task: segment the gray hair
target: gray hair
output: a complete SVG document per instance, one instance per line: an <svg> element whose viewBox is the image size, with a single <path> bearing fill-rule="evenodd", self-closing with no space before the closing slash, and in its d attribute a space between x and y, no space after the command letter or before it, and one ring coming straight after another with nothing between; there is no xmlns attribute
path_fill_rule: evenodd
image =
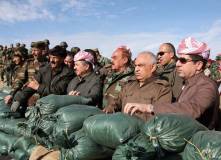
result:
<svg viewBox="0 0 221 160"><path fill-rule="evenodd" d="M157 64L157 59L156 55L149 51L143 51L139 53L139 55L143 54L141 55L146 55L150 57L150 63L153 64Z"/></svg>

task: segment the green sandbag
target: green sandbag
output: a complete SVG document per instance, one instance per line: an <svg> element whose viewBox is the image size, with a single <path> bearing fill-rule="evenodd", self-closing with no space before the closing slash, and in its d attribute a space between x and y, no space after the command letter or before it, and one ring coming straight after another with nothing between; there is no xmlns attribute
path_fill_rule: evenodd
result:
<svg viewBox="0 0 221 160"><path fill-rule="evenodd" d="M25 121L25 119L24 118L14 119L10 119L6 118L8 119L0 119L0 131L13 135L20 135L24 133L20 127L19 129L19 123L21 123Z"/></svg>
<svg viewBox="0 0 221 160"><path fill-rule="evenodd" d="M17 118L21 117L21 114L18 112L13 112L11 111L9 106L5 104L4 99L5 96L7 95L9 95L1 92L0 93L0 118L8 118L12 117Z"/></svg>
<svg viewBox="0 0 221 160"><path fill-rule="evenodd" d="M112 160L153 160L155 156L155 149L152 145L151 141L144 135L141 133L140 133L131 139L126 143L117 147L112 158Z"/></svg>
<svg viewBox="0 0 221 160"><path fill-rule="evenodd" d="M142 132L152 141L153 145L156 149L158 151L158 155L161 156L162 150L163 149L169 152L181 152L183 151L186 144L186 140L189 140L196 132L208 130L207 128L195 120L189 117L183 115L175 114L161 114L163 115L158 115L154 117L144 125L143 130Z"/></svg>
<svg viewBox="0 0 221 160"><path fill-rule="evenodd" d="M88 136L97 143L101 145L115 149L118 145L122 144L140 132L140 128L143 124L143 121L135 117L125 114L118 112L120 113L110 114L105 114L97 115L90 117L84 121L83 127Z"/></svg>
<svg viewBox="0 0 221 160"><path fill-rule="evenodd" d="M184 150L183 159L186 160L220 160L221 158L221 132L215 131L201 131L192 136L194 137L190 140L189 140Z"/></svg>
<svg viewBox="0 0 221 160"><path fill-rule="evenodd" d="M27 155L25 151L21 150L17 149L19 150L14 151L16 152L10 153L10 157L11 156L16 160L28 160L29 157Z"/></svg>
<svg viewBox="0 0 221 160"><path fill-rule="evenodd" d="M38 143L36 139L32 137L28 137L22 136L23 137L19 137L13 145L12 148L15 152L17 150L21 150L26 151L30 156L30 154L32 151L32 150Z"/></svg>
<svg viewBox="0 0 221 160"><path fill-rule="evenodd" d="M60 160L94 160L103 159L107 159L111 157L114 151L106 147L100 146L102 145L97 144L90 139L90 138L86 136L85 132L82 129L72 134L70 140L70 149L60 149L61 153L60 156Z"/></svg>
<svg viewBox="0 0 221 160"><path fill-rule="evenodd" d="M50 95L49 95L40 99L36 102L36 106L34 107L38 107L41 115L46 115L54 113L60 108L73 104L89 104L91 102L91 98L88 98L80 96L61 95L56 95L52 94Z"/></svg>
<svg viewBox="0 0 221 160"><path fill-rule="evenodd" d="M26 137L22 137L18 138L12 147L12 149L10 150L12 150L9 154L14 158L17 160L23 160L28 159L28 158L31 154L34 148L37 145L35 140L34 138Z"/></svg>
<svg viewBox="0 0 221 160"><path fill-rule="evenodd" d="M84 120L91 116L98 114L102 114L103 112L98 108L94 106L82 105L72 105L61 108L57 111L54 116L57 120L55 126L54 124L53 133L53 141L60 146L66 147L64 146L66 146L65 142L67 137L72 133L82 128Z"/></svg>
<svg viewBox="0 0 221 160"><path fill-rule="evenodd" d="M8 155L8 154L11 150L13 145L17 139L19 137L11 135L1 132L0 133L0 154L3 155Z"/></svg>
<svg viewBox="0 0 221 160"><path fill-rule="evenodd" d="M8 94L8 93L1 90L0 93L0 101L4 101L4 97L10 94Z"/></svg>
<svg viewBox="0 0 221 160"><path fill-rule="evenodd" d="M181 153L166 153L165 157L159 158L162 160L186 160L182 158L182 156L183 152Z"/></svg>

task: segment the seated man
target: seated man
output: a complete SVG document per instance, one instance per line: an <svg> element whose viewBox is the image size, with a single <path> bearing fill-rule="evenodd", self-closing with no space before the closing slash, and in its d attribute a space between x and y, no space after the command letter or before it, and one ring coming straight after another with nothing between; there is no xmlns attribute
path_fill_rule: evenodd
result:
<svg viewBox="0 0 221 160"><path fill-rule="evenodd" d="M212 80L204 75L203 71L206 64L206 60L209 56L209 50L206 43L196 41L194 38L189 37L183 40L182 40L180 44L178 49L178 53L180 56L176 64L177 70L180 77L184 78L185 82L184 86L183 86L181 94L177 102L173 103L153 104L149 103L140 103L134 104L128 103L125 105L124 112L127 113L133 114L137 112L142 112L147 114L151 113L155 114L166 113L176 113L188 115L197 120L206 126L210 129L214 129L218 126L219 116L219 96L217 84Z"/></svg>
<svg viewBox="0 0 221 160"><path fill-rule="evenodd" d="M20 90L27 81L28 79L28 71L27 62L25 62L24 57L25 54L22 52L24 51L19 48L17 48L14 53L12 61L13 61L12 78L12 85L10 94L5 97L4 100L7 105L11 104L13 98L17 91Z"/></svg>
<svg viewBox="0 0 221 160"><path fill-rule="evenodd" d="M13 111L18 111L22 113L26 110L27 104L27 100L35 93L37 93L42 97L46 96L50 94L57 94L59 95L66 94L66 89L68 84L72 78L73 78L74 74L73 70L69 69L64 63L64 59L66 55L66 51L59 46L55 46L54 48L50 50L49 57L50 63L44 67L40 68L39 72L34 76L34 79L27 84L22 91L16 93L14 97L14 101L11 107L12 112Z"/></svg>
<svg viewBox="0 0 221 160"><path fill-rule="evenodd" d="M92 98L92 104L95 105L100 105L101 103L102 84L100 79L99 77L93 70L94 57L88 52L84 51L81 51L77 53L74 58L75 65L74 66L75 72L77 76L72 79L67 88L67 93L70 95L77 96L79 95L84 96L90 98Z"/></svg>
<svg viewBox="0 0 221 160"><path fill-rule="evenodd" d="M148 104L167 103L171 102L172 98L172 94L171 89L168 82L165 80L161 80L157 78L154 74L156 70L156 64L157 62L156 57L153 53L149 52L141 52L138 56L135 61L135 79L128 82L120 93L117 99L111 104L107 107L107 110L112 111L123 111L126 104ZM146 121L148 119L149 115L145 114L141 114L139 113L135 115Z"/></svg>
<svg viewBox="0 0 221 160"><path fill-rule="evenodd" d="M176 70L176 64L177 58L175 48L171 43L164 43L160 45L159 51L157 55L158 60L158 64L157 73L160 78L160 79L164 79L168 81L172 89L172 93L173 97L172 102L176 101L177 98L182 90L183 80L182 78L178 76L178 74Z"/></svg>
<svg viewBox="0 0 221 160"><path fill-rule="evenodd" d="M102 108L104 108L104 110L103 111L107 113L112 111L108 109L112 109L111 108L107 108L108 105L117 98L124 85L126 84L131 76L133 76L134 70L132 63L131 57L132 55L130 49L126 46L120 46L114 51L111 57L111 69L109 69L106 76L104 80L103 95Z"/></svg>

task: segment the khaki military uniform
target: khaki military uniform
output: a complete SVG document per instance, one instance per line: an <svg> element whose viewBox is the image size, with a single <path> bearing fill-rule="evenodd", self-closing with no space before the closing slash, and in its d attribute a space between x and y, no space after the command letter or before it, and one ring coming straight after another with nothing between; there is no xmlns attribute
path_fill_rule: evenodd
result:
<svg viewBox="0 0 221 160"><path fill-rule="evenodd" d="M104 82L103 93L103 99L102 108L104 108L109 105L109 103L115 99L117 99L118 95L122 89L125 84L126 84L133 74L134 73L134 69L132 67L128 67L123 73L109 73Z"/></svg>
<svg viewBox="0 0 221 160"><path fill-rule="evenodd" d="M141 87L137 80L132 80L127 84L125 86L120 93L118 99L117 99L108 107L112 107L117 111L123 111L126 104L129 103L154 104L169 103L171 103L172 98L172 94L171 89L167 81L158 79L156 77L152 77L152 78L147 79L143 85ZM139 113L135 113L135 117L136 116L146 121L152 116L147 114Z"/></svg>

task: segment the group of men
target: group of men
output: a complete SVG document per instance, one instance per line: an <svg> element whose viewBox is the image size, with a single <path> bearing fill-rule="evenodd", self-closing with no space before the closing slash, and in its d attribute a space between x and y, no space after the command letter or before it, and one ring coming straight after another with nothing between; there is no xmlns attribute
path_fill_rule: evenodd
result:
<svg viewBox="0 0 221 160"><path fill-rule="evenodd" d="M132 54L130 49L126 46L117 47L112 54L111 61L101 55L97 49L89 49L81 50L77 47L73 48L74 53L67 51L67 46L64 42L49 50L49 44L44 41L34 42L31 45L32 60L25 60L23 50L19 49L15 49L12 61L16 67L14 67L15 73L12 84L12 89L11 94L5 97L5 103L8 104L12 111L24 114L27 107L33 105L37 98L52 94L90 97L92 99L91 104L100 108L106 113L123 112L140 118L146 122L155 115L163 113L171 113L184 114L197 120L206 126L210 129L218 129L219 125L219 99L218 84L203 73L205 69L210 50L206 43L198 41L191 37L188 37L179 44L177 52L180 55L177 57L175 47L170 43L164 43L160 45L157 55L149 51L140 52L133 62L132 58Z"/></svg>

